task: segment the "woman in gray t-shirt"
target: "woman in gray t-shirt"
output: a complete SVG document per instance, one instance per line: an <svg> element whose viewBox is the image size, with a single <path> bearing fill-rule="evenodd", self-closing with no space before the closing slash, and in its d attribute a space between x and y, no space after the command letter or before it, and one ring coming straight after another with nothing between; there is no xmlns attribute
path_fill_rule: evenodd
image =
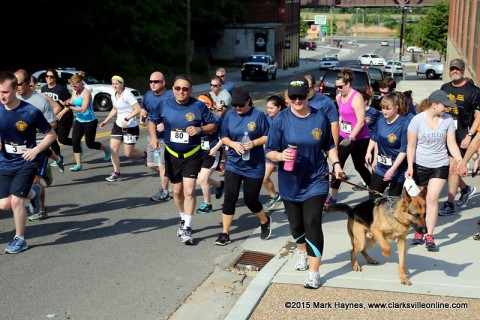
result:
<svg viewBox="0 0 480 320"><path fill-rule="evenodd" d="M408 168L405 174L405 178L413 178L419 186L428 188L427 194L426 211L426 221L428 232L424 239L423 234L415 233L412 244L416 245L425 243L426 248L430 251L435 251L436 247L433 236L433 231L438 218L438 203L440 194L446 183L449 172L449 161L448 150L453 158L459 162L462 159L461 154L455 139L455 131L453 119L450 115L446 114L446 106L453 106L454 102L449 99L447 93L441 90L437 90L432 93L429 98L422 101L419 106L420 113L413 117L408 127L408 137L407 156Z"/></svg>

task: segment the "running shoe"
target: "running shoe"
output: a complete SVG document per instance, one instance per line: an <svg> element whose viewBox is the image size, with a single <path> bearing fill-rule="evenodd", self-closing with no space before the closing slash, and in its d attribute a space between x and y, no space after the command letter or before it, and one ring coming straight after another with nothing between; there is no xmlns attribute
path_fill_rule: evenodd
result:
<svg viewBox="0 0 480 320"><path fill-rule="evenodd" d="M167 201L171 199L170 193L166 190L159 189L159 191L150 198L152 199L150 200L159 202L162 201Z"/></svg>
<svg viewBox="0 0 480 320"><path fill-rule="evenodd" d="M102 158L106 161L109 161L111 157L111 151L110 146L107 146L107 150L105 151L104 158Z"/></svg>
<svg viewBox="0 0 480 320"><path fill-rule="evenodd" d="M436 247L434 239L432 235L427 234L425 237L425 247L426 247L428 251L435 251Z"/></svg>
<svg viewBox="0 0 480 320"><path fill-rule="evenodd" d="M362 187L364 188L368 186L363 182L361 182L356 185L358 186L352 187L353 192L354 191L356 191L365 190L358 187Z"/></svg>
<svg viewBox="0 0 480 320"><path fill-rule="evenodd" d="M16 236L12 239L12 240L7 246L5 250L5 253L10 254L15 254L19 253L28 249L28 246L25 240L23 239L21 239Z"/></svg>
<svg viewBox="0 0 480 320"><path fill-rule="evenodd" d="M324 203L324 204L328 206L329 205L338 203L336 202L338 201L334 198L333 197L331 194L328 194L328 195Z"/></svg>
<svg viewBox="0 0 480 320"><path fill-rule="evenodd" d="M40 184L35 184L33 185L32 185L31 189L35 191L35 197L32 199L30 199L29 210L32 215L40 212L40 195L42 188Z"/></svg>
<svg viewBox="0 0 480 320"><path fill-rule="evenodd" d="M75 165L69 169L70 171L75 172L82 171L83 169L82 165L79 165L77 164Z"/></svg>
<svg viewBox="0 0 480 320"><path fill-rule="evenodd" d="M281 202L281 197L278 192L275 196L269 198L268 202L265 204L264 205L264 210L269 211L274 210L275 207L280 200Z"/></svg>
<svg viewBox="0 0 480 320"><path fill-rule="evenodd" d="M227 244L231 243L231 241L229 235L225 233L221 233L217 239L214 243L215 245L224 246Z"/></svg>
<svg viewBox="0 0 480 320"><path fill-rule="evenodd" d="M53 167L57 167L58 166L56 161L53 161L50 165Z"/></svg>
<svg viewBox="0 0 480 320"><path fill-rule="evenodd" d="M312 289L318 289L320 286L320 274L317 272L311 271L310 270L306 276L306 279L304 285L305 288Z"/></svg>
<svg viewBox="0 0 480 320"><path fill-rule="evenodd" d="M46 209L39 212L40 213L30 215L28 218L29 221L39 221L44 220L48 218L48 216L46 208L44 208Z"/></svg>
<svg viewBox="0 0 480 320"><path fill-rule="evenodd" d="M414 245L419 245L424 243L424 239L423 234L421 234L417 232L416 232L413 239L412 240L411 244Z"/></svg>
<svg viewBox="0 0 480 320"><path fill-rule="evenodd" d="M195 211L199 214L207 214L213 212L213 208L211 204L207 204L206 202L201 203L203 204Z"/></svg>
<svg viewBox="0 0 480 320"><path fill-rule="evenodd" d="M444 202L444 204L443 208L440 209L438 215L441 216L446 216L455 214L455 210L453 204L448 202Z"/></svg>
<svg viewBox="0 0 480 320"><path fill-rule="evenodd" d="M182 242L186 245L193 245L192 229L190 227L186 227L188 228L183 229L182 236L181 234Z"/></svg>
<svg viewBox="0 0 480 320"><path fill-rule="evenodd" d="M108 177L104 179L109 182L114 182L120 180L121 176L121 174L119 173L114 173L116 172L113 173Z"/></svg>
<svg viewBox="0 0 480 320"><path fill-rule="evenodd" d="M476 188L471 186L467 186L464 190L461 191L461 195L459 200L457 203L457 205L463 208L464 207L467 205L469 199L475 194L476 190Z"/></svg>
<svg viewBox="0 0 480 320"><path fill-rule="evenodd" d="M220 199L223 195L224 189L224 181L221 181L220 184L221 184L220 187L216 188L214 188L214 192L215 196L216 199Z"/></svg>
<svg viewBox="0 0 480 320"><path fill-rule="evenodd" d="M303 252L299 250L297 255L297 259L295 264L294 269L300 271L304 271L308 269L308 256L307 252Z"/></svg>
<svg viewBox="0 0 480 320"><path fill-rule="evenodd" d="M58 166L59 171L62 173L64 173L64 157L61 155L59 155L59 161L54 163Z"/></svg>
<svg viewBox="0 0 480 320"><path fill-rule="evenodd" d="M268 221L266 223L262 224L261 225L261 234L260 236L261 240L266 240L270 237L271 233L271 217L269 216L267 216Z"/></svg>
<svg viewBox="0 0 480 320"><path fill-rule="evenodd" d="M182 236L184 228L185 221L184 220L180 220L179 228L178 228L177 232L177 236L180 237Z"/></svg>

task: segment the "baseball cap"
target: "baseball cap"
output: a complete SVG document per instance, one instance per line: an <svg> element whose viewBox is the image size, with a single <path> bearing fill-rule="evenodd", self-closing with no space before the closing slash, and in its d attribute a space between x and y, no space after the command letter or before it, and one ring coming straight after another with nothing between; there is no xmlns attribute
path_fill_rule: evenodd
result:
<svg viewBox="0 0 480 320"><path fill-rule="evenodd" d="M456 105L454 104L456 103L448 98L448 94L445 91L441 90L437 90L433 92L432 92L429 97L428 99L430 103L441 103L446 106L450 106L449 107Z"/></svg>
<svg viewBox="0 0 480 320"><path fill-rule="evenodd" d="M457 58L452 60L451 60L449 68L455 67L459 69L463 69L465 68L465 64L463 60Z"/></svg>
<svg viewBox="0 0 480 320"><path fill-rule="evenodd" d="M250 97L249 92L242 88L236 88L232 93L232 99L230 105L245 105L246 102L249 101Z"/></svg>
<svg viewBox="0 0 480 320"><path fill-rule="evenodd" d="M303 96L307 96L308 94L308 83L305 77L295 77L289 82L288 87L288 96L292 96L296 95Z"/></svg>

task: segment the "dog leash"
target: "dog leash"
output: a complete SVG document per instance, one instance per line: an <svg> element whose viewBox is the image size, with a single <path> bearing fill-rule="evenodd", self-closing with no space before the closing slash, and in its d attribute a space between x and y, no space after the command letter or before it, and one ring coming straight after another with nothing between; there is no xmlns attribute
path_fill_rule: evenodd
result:
<svg viewBox="0 0 480 320"><path fill-rule="evenodd" d="M372 189L355 184L349 181L348 182L348 178L345 174L345 178L342 177L337 180L339 180L346 183L358 188L381 196L382 197L384 197L384 194ZM337 179L334 173L333 172L329 172L324 175L328 176L332 176L333 178L334 179L330 181L332 182Z"/></svg>

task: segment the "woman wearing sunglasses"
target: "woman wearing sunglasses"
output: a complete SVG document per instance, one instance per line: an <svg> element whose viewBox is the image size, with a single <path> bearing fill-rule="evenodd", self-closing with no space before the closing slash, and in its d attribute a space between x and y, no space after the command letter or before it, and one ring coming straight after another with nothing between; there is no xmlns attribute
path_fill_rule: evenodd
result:
<svg viewBox="0 0 480 320"><path fill-rule="evenodd" d="M266 240L270 237L271 231L270 226L271 218L266 215L262 204L259 200L259 196L265 171L265 154L263 146L267 139L269 125L266 115L261 111L253 107L253 103L248 91L242 88L238 88L233 91L231 105L233 109L226 113L221 125L220 137L224 145L228 147L228 153L225 170L225 192L222 210L222 231L214 244L223 246L230 243L229 231L232 224L241 185L243 182L243 195L246 206L259 218L261 226L261 239ZM250 154L249 160L243 160L242 155L246 152ZM247 134L249 142L242 143L242 138Z"/></svg>
<svg viewBox="0 0 480 320"><path fill-rule="evenodd" d="M295 269L300 271L309 270L306 276L304 287L317 289L320 285L319 268L324 247L324 241L322 227L322 215L324 203L328 192L328 177L324 175L329 171L327 157L333 164L334 171L337 178L345 177L339 161L331 131L330 123L324 113L307 104L308 84L304 77L293 78L288 87L288 94L291 102L290 107L277 115L270 128L266 148L267 158L278 163L278 179L279 191L284 203L290 226L291 233L297 244L298 254ZM291 148L296 145L296 156L292 153Z"/></svg>
<svg viewBox="0 0 480 320"><path fill-rule="evenodd" d="M95 141L98 120L94 112L91 91L84 89L83 80L86 75L83 70L69 78L69 82L73 89L71 98L66 101L66 106L75 113L75 120L73 125L72 138L73 150L76 163L70 170L74 172L83 170L81 159L82 155L81 138L85 137L86 144L89 149L102 150L104 153L104 161L110 161L110 151L109 147L99 142Z"/></svg>

